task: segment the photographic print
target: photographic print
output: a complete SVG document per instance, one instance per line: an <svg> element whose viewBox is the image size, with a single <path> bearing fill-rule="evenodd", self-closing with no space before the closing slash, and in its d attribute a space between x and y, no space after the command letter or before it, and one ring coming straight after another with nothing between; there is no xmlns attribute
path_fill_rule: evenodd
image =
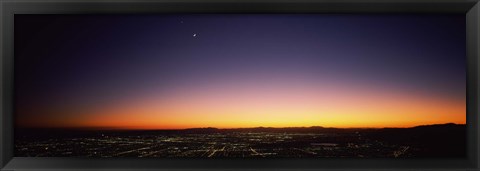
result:
<svg viewBox="0 0 480 171"><path fill-rule="evenodd" d="M466 31L464 15L434 15L366 14L362 15L334 14L171 14L149 15L33 15L15 15L14 107L15 127L15 157L79 157L104 158L127 157L160 158L466 158Z"/></svg>

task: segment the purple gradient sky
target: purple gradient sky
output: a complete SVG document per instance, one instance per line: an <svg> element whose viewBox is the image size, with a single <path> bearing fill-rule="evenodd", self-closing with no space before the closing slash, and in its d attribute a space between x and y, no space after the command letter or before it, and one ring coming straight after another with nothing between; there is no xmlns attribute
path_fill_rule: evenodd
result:
<svg viewBox="0 0 480 171"><path fill-rule="evenodd" d="M306 84L327 84L333 82L346 83L351 89L362 88L396 90L441 99L464 101L466 89L465 18L461 15L255 15L77 15L69 16L47 15L15 15L15 62L16 114L18 123L27 118L47 118L59 117L56 112L46 112L52 110L86 110L144 98L151 95L161 96L173 91L192 91L199 87L262 82L273 84L297 83ZM74 112L60 114L66 118L84 117Z"/></svg>

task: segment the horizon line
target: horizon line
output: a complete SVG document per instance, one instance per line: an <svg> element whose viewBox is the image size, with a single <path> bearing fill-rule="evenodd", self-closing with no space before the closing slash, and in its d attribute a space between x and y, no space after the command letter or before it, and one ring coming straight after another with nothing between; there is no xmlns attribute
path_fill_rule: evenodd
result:
<svg viewBox="0 0 480 171"><path fill-rule="evenodd" d="M201 129L215 129L222 130L245 129L266 128L273 129L277 129L300 128L315 128L338 129L377 129L400 128L412 128L424 126L447 125L466 125L466 122L465 124L461 124L449 122L449 123L427 124L413 126L403 127L335 127L313 126L303 126L281 127L269 127L265 126L247 127L226 128L212 127L200 127L178 128L150 128L128 127L15 127L15 129L65 129L76 130L74 129L81 130L140 130L138 131L145 130L178 130Z"/></svg>

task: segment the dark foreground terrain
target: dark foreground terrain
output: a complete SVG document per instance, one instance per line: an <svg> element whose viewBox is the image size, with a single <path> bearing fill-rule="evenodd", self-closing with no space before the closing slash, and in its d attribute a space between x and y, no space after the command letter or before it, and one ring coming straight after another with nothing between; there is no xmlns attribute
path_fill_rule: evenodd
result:
<svg viewBox="0 0 480 171"><path fill-rule="evenodd" d="M443 124L403 128L365 129L345 129L314 127L290 128L252 128L230 129L202 128L179 130L90 130L44 129L15 129L15 156L20 157L214 157L218 158L243 157L340 157L356 158L360 157L381 158L457 158L466 156L466 125Z"/></svg>

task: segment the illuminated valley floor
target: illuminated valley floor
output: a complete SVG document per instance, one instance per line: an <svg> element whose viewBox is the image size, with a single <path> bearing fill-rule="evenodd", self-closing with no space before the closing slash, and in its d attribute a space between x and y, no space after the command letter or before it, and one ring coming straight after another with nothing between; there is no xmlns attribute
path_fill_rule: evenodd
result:
<svg viewBox="0 0 480 171"><path fill-rule="evenodd" d="M44 133L45 137L40 133L33 133L29 136L16 136L16 147L15 156L20 157L180 157L221 158L282 157L364 157L389 158L398 157L402 158L409 157L460 157L465 154L465 141L460 138L465 137L464 125L457 125L446 128L433 129L423 128L419 130L405 129L325 129L321 128L283 129L273 129L263 128L243 130L230 130L204 129L181 131L82 131L78 133L74 131L64 131L60 133Z"/></svg>

